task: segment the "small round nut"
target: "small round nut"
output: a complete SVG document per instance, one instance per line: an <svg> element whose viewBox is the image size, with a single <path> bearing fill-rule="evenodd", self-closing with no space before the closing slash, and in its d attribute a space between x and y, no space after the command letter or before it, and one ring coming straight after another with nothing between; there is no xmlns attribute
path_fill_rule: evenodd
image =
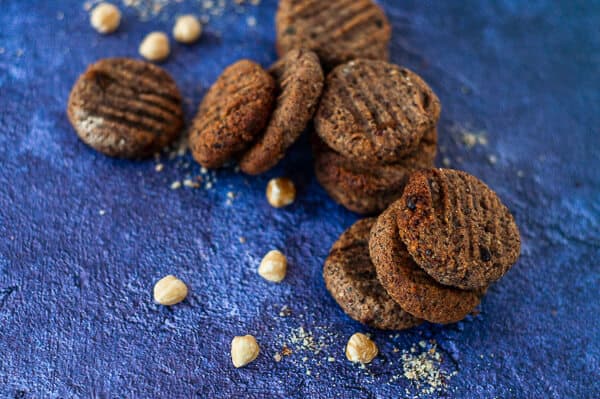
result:
<svg viewBox="0 0 600 399"><path fill-rule="evenodd" d="M121 18L121 14L118 8L113 4L102 2L93 9L90 16L90 22L93 28L98 32L102 34L106 34L114 32L119 26Z"/></svg>
<svg viewBox="0 0 600 399"><path fill-rule="evenodd" d="M266 196L270 205L276 208L281 208L290 205L295 201L296 191L293 181L287 178L274 178L269 181L266 190Z"/></svg>
<svg viewBox="0 0 600 399"><path fill-rule="evenodd" d="M183 43L189 44L193 43L199 39L201 35L202 31L202 26L198 20L194 15L183 15L177 19L173 29L173 35L176 41Z"/></svg>
<svg viewBox="0 0 600 399"><path fill-rule="evenodd" d="M246 335L244 336L235 336L232 341L231 346L231 355L232 361L235 367L239 368L244 366L255 360L259 354L260 349L256 340L254 336L250 335Z"/></svg>
<svg viewBox="0 0 600 399"><path fill-rule="evenodd" d="M349 340L346 347L346 357L352 362L359 362L364 364L369 363L378 355L378 346L368 337L361 333L355 333Z"/></svg>
<svg viewBox="0 0 600 399"><path fill-rule="evenodd" d="M258 269L258 274L265 279L269 281L279 283L285 278L287 270L287 260L284 254L277 250L271 250L266 254L262 260Z"/></svg>
<svg viewBox="0 0 600 399"><path fill-rule="evenodd" d="M170 306L178 303L184 300L188 293L188 289L184 282L172 275L167 275L155 284L153 292L155 301L160 304Z"/></svg>
<svg viewBox="0 0 600 399"><path fill-rule="evenodd" d="M139 50L140 55L141 55L148 60L153 61L161 61L167 58L170 52L169 40L166 34L162 32L152 32L146 36L140 45Z"/></svg>

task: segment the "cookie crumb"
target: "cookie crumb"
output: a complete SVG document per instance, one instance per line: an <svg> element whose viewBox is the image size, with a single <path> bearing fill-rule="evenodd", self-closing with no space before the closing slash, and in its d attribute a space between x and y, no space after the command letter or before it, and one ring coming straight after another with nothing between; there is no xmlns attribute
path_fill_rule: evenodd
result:
<svg viewBox="0 0 600 399"><path fill-rule="evenodd" d="M278 351L274 356L274 361L276 362L280 362L282 360L282 356Z"/></svg>
<svg viewBox="0 0 600 399"><path fill-rule="evenodd" d="M283 305L279 313L279 316L282 317L286 317L290 316L292 312L291 310L287 305Z"/></svg>
<svg viewBox="0 0 600 399"><path fill-rule="evenodd" d="M498 160L496 155L492 154L491 153L488 157L488 161L491 165L495 165L496 164Z"/></svg>
<svg viewBox="0 0 600 399"><path fill-rule="evenodd" d="M164 164L160 163L155 165L155 170L156 172L160 172L163 171L164 167Z"/></svg>
<svg viewBox="0 0 600 399"><path fill-rule="evenodd" d="M189 179L185 179L183 183L184 186L189 188L193 188L195 189L200 187L200 185L199 183L188 178Z"/></svg>
<svg viewBox="0 0 600 399"><path fill-rule="evenodd" d="M239 242L242 244L246 243L246 238L242 236L239 237Z"/></svg>
<svg viewBox="0 0 600 399"><path fill-rule="evenodd" d="M178 180L175 181L171 183L173 184L170 185L170 189L175 190L181 188L182 183Z"/></svg>
<svg viewBox="0 0 600 399"><path fill-rule="evenodd" d="M99 209L99 214L100 216L104 216L106 213L107 212L103 209L101 209L100 211Z"/></svg>

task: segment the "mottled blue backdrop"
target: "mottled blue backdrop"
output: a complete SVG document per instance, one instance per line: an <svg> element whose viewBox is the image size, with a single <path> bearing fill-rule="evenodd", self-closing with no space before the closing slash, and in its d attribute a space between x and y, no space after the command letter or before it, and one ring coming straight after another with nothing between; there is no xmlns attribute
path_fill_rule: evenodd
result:
<svg viewBox="0 0 600 399"><path fill-rule="evenodd" d="M91 61L110 56L137 56L137 46L149 30L171 30L174 15L183 12L203 13L199 0L173 4L145 23L135 9L123 7L124 20L116 35L100 36L90 28L83 1L0 0L0 398L316 397L375 398L424 396L430 386L404 374L403 352L417 358L431 348L442 357L429 364L445 378L432 397L521 398L600 398L600 154L600 2L593 0L381 1L394 26L392 59L417 71L431 84L443 103L438 164L464 169L489 183L515 214L522 233L523 249L519 263L487 293L478 314L451 326L427 325L396 335L367 329L346 317L326 293L320 268L332 243L357 217L333 203L315 181L307 139L300 140L283 163L265 176L250 179L231 168L204 176L188 154L140 162L109 159L83 145L66 119L65 106L72 83ZM191 47L175 44L164 67L172 73L185 96L188 121L205 91L225 66L245 56L267 65L274 61L274 0L264 0L259 6L229 7L224 15L211 17L200 43ZM347 338L356 331L370 331L382 354L364 369L346 362L343 352ZM152 303L153 282L167 274L176 274L191 287L186 302L168 309ZM297 203L283 210L271 209L263 195L269 177L289 175L298 185ZM278 247L289 256L289 275L281 285L264 282L255 272L263 253ZM261 357L243 370L232 368L228 346L233 335L255 334L261 346ZM170 189L172 182L202 176L203 188ZM287 345L293 352L277 363L273 356ZM482 138L472 147L463 142L472 132Z"/></svg>

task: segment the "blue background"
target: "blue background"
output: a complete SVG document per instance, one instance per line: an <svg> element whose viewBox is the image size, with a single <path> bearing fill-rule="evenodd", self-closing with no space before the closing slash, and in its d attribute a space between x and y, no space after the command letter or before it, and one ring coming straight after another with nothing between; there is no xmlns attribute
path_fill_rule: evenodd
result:
<svg viewBox="0 0 600 399"><path fill-rule="evenodd" d="M163 155L164 171L155 173L156 160L137 162L109 159L80 143L66 118L65 108L71 85L88 64L108 56L136 56L139 41L151 30L170 30L176 13L200 11L198 0L167 7L160 16L144 23L128 8L118 33L103 37L91 30L82 1L0 0L0 397L301 397L411 397L423 391L402 375L401 353L423 340L437 345L443 373L456 373L434 397L480 397L551 398L600 397L599 259L600 255L600 1L382 1L394 28L392 60L418 72L431 84L443 103L439 160L476 175L493 187L514 213L522 232L522 255L517 265L498 283L491 287L477 315L451 326L425 325L396 335L367 329L345 316L326 292L321 276L321 266L332 243L357 217L331 201L315 181L307 139L302 139L278 168L259 178L247 177L230 168L215 173L214 189L170 189L171 182L201 173L189 154L170 160ZM265 1L241 14L231 8L222 17L210 19L200 43L189 47L174 43L165 68L172 73L185 96L188 122L202 96L224 67L245 56L267 65L274 61L274 0ZM347 338L356 331L370 331L382 354L364 370L346 361L343 352ZM152 302L152 284L166 274L176 274L191 287L186 302L168 309ZM284 210L271 209L263 195L269 177L289 175L298 186L297 202ZM264 282L255 272L262 255L272 248L280 248L289 256L289 275L281 285ZM229 355L231 337L248 333L257 336L262 352L257 361L243 369L233 369ZM319 342L319 354L288 342L301 326ZM465 131L486 132L488 144L467 148L460 139ZM286 342L295 352L278 363L272 357ZM278 316L283 304L293 310L287 318ZM256 17L256 27L246 23L249 16ZM226 193L237 193L229 205Z"/></svg>

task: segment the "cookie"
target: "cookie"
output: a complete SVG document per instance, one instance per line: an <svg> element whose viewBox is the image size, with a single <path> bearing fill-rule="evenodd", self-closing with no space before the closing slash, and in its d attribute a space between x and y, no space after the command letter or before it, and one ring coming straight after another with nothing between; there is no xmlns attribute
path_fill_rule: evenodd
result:
<svg viewBox="0 0 600 399"><path fill-rule="evenodd" d="M391 35L391 27L382 9L370 0L280 0L276 16L277 48L280 57L292 49L301 48L307 48L316 52L324 66L328 70L342 63L358 58L387 60L389 56L388 48Z"/></svg>
<svg viewBox="0 0 600 399"><path fill-rule="evenodd" d="M183 126L182 98L174 80L161 68L145 61L122 58L111 58L101 60L89 66L76 82L69 96L67 112L70 121L82 141L98 151L110 156L124 158L141 158L151 155L170 143L177 137Z"/></svg>
<svg viewBox="0 0 600 399"><path fill-rule="evenodd" d="M414 316L431 322L445 324L460 321L474 309L480 302L485 290L469 291L447 286L441 285L421 269L412 259L405 246L400 239L398 231L396 210L393 204L382 214L378 218L371 231L369 243L370 255L380 282L389 295L406 311Z"/></svg>
<svg viewBox="0 0 600 399"><path fill-rule="evenodd" d="M398 220L399 234L415 262L438 282L463 289L476 289L485 287L501 278L518 259L520 252L520 234L511 213L491 189L477 178L464 172L450 169L433 169L414 173L409 179L402 197L398 204Z"/></svg>
<svg viewBox="0 0 600 399"><path fill-rule="evenodd" d="M361 214L375 214L381 212L401 196L409 175L416 170L432 168L436 152L437 133L435 128L426 134L427 140L423 140L415 153L396 164L372 166L361 165L348 160L328 147L318 139L313 139L313 149L315 160L315 173L318 181L333 199L351 211Z"/></svg>
<svg viewBox="0 0 600 399"><path fill-rule="evenodd" d="M435 126L439 118L441 108L438 98L422 79L407 69L383 61L357 60L338 66L327 77L325 87L319 107L315 117L315 129L325 143L343 156L363 164L396 163L416 150L424 135Z"/></svg>
<svg viewBox="0 0 600 399"><path fill-rule="evenodd" d="M264 129L270 117L276 94L276 86L274 78L259 65L249 60L242 60L225 69L221 75L209 90L204 98L194 119L192 128L190 132L190 145L194 158L203 166L209 168L217 168L222 166L228 161L238 155L250 145Z"/></svg>
<svg viewBox="0 0 600 399"><path fill-rule="evenodd" d="M376 219L372 218L360 220L344 232L333 246L325 262L323 272L326 287L336 301L349 316L353 319L376 328L396 330L405 329L418 325L422 321L407 313L387 294L377 279L375 269L370 259L368 244L370 231Z"/></svg>
<svg viewBox="0 0 600 399"><path fill-rule="evenodd" d="M239 164L242 171L251 175L255 175L263 173L275 166L284 156L287 150L299 137L313 116L323 88L324 78L318 57L312 51L302 50L292 50L271 67L269 71L276 81L279 93L274 110L265 132L242 157Z"/></svg>

